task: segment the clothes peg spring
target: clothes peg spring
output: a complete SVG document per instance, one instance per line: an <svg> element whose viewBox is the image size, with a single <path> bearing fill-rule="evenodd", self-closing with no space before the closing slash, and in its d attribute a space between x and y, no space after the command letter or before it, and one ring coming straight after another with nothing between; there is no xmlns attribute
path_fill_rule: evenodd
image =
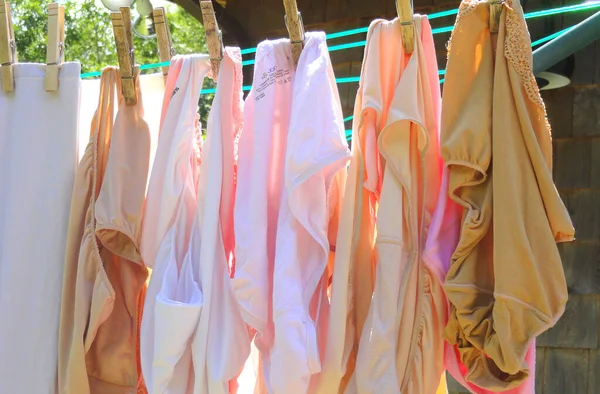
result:
<svg viewBox="0 0 600 394"><path fill-rule="evenodd" d="M487 3L489 4L490 20L489 19L490 32L493 34L498 34L499 30L500 19L504 2L501 0L491 0Z"/></svg>
<svg viewBox="0 0 600 394"><path fill-rule="evenodd" d="M223 58L223 48L222 33L218 26L213 6L211 0L201 0L200 3L205 33L211 64L213 81L217 82L220 65Z"/></svg>
<svg viewBox="0 0 600 394"><path fill-rule="evenodd" d="M10 10L10 4L6 1L0 0L0 69L2 89L6 92L13 92L15 88L13 70L12 65L17 62L16 44Z"/></svg>
<svg viewBox="0 0 600 394"><path fill-rule="evenodd" d="M130 9L129 7L121 7L119 12L112 12L111 17L119 64L119 70L121 79L122 93L125 99L126 105L133 105L137 103L136 80L137 68L135 64L135 57L133 44Z"/></svg>
<svg viewBox="0 0 600 394"><path fill-rule="evenodd" d="M298 9L296 0L284 0L285 15L284 20L289 34L294 67L296 67L302 51L304 42L304 32L305 34L304 26L301 14Z"/></svg>
<svg viewBox="0 0 600 394"><path fill-rule="evenodd" d="M59 80L59 74L60 66L63 60L65 35L64 22L64 7L55 2L48 5L48 39L46 55L46 66L45 89L48 92L54 92L58 90Z"/></svg>
<svg viewBox="0 0 600 394"><path fill-rule="evenodd" d="M161 7L158 7L153 9L153 19L157 37L159 58L161 63L169 62L176 52L173 50L170 32L167 21L165 8ZM166 83L166 79L168 74L169 66L162 66L162 72Z"/></svg>
<svg viewBox="0 0 600 394"><path fill-rule="evenodd" d="M412 7L411 0L396 0L396 6L397 10L398 18L401 28L401 32L404 50L406 54L411 54L414 49L414 39L415 31L414 33L413 11Z"/></svg>

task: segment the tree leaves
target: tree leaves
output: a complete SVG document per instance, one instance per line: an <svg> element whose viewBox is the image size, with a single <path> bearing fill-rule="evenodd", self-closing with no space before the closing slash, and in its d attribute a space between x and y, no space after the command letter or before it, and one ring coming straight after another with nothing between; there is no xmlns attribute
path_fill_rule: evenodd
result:
<svg viewBox="0 0 600 394"><path fill-rule="evenodd" d="M82 72L100 71L105 66L118 64L109 11L99 6L92 0L69 0L64 3L65 7L66 43L65 60L78 61L82 62ZM47 19L46 4L37 0L11 0L12 12L19 62L44 62L46 49ZM169 25L175 51L180 54L193 53L206 53L206 48L203 25L179 6L168 3L167 8ZM133 35L137 63L142 64L158 62L156 39L145 40ZM146 70L146 72L154 72L157 70Z"/></svg>
<svg viewBox="0 0 600 394"><path fill-rule="evenodd" d="M63 3L65 7L65 19L66 39L64 61L81 61L82 73L102 70L105 66L118 64L110 16L110 11L100 6L93 0L68 0ZM11 7L19 62L45 63L47 35L47 4L38 0L11 0ZM182 8L174 4L166 4L167 16L174 49L177 54L202 53L207 52L203 25ZM159 63L156 39L145 40L133 35L136 63L140 64ZM212 95L200 97L199 108L202 124L206 126L206 121L212 100ZM142 73L158 72L158 69L145 69ZM205 87L214 87L213 82L208 80Z"/></svg>

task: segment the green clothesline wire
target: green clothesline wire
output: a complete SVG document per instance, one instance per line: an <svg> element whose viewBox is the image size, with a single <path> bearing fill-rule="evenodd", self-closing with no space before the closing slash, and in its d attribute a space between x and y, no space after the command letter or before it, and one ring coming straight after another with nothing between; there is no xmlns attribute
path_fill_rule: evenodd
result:
<svg viewBox="0 0 600 394"><path fill-rule="evenodd" d="M524 18L529 19L571 12L579 12L600 7L600 0L594 2L584 3L580 4L526 13ZM326 39L332 39L344 37L352 35L366 33L369 27L363 27L339 32L326 35ZM337 45L329 47L330 52L359 47L366 45L366 40ZM458 12L458 8L431 14L427 15L429 20L454 15ZM162 62L160 63L146 64L140 66L140 70L151 69L170 65L170 62ZM432 29L432 34L446 33L452 31L453 26L449 26ZM100 76L102 71L95 71L81 74L81 78L86 78ZM248 54L257 52L255 47L241 50L241 54ZM243 67L254 64L254 60L247 60L242 62ZM213 89L208 89L204 94L214 93Z"/></svg>
<svg viewBox="0 0 600 394"><path fill-rule="evenodd" d="M524 15L525 19L529 19L569 12L582 11L600 7L600 2L595 2L593 3L585 3L577 5L532 12ZM329 52L333 52L348 49L365 46L367 41L363 40L354 42L330 46L329 48ZM430 14L427 19L433 19L445 16L456 14L458 9L453 9L442 13ZM451 32L453 30L453 26L445 26L447 27L436 28L432 29L432 35ZM368 29L368 27L340 32L340 34L348 32L353 32L353 34L366 33ZM255 63L254 59L241 62L243 66L251 65ZM255 53L255 48L251 48ZM329 34L326 38L330 39Z"/></svg>
<svg viewBox="0 0 600 394"><path fill-rule="evenodd" d="M525 14L525 18L528 19L558 14L566 12L582 11L595 8L600 7L600 3L596 2L584 3L577 5L568 6L545 10L537 11ZM326 34L326 39L334 39L359 34L367 33L369 27L358 28L334 33ZM428 14L428 19L431 20L457 14L458 8L435 13ZM434 29L433 30L434 34L452 31L452 26ZM255 53L257 48L248 48L241 51L241 55Z"/></svg>
<svg viewBox="0 0 600 394"><path fill-rule="evenodd" d="M552 40L562 35L572 29L575 26L571 26L571 27L566 28L557 32L540 39L533 42L531 44L532 47L539 45ZM445 75L446 71L441 69L438 73L441 75ZM352 116L347 118L344 121L352 120ZM441 79L439 84L443 84L445 79Z"/></svg>
<svg viewBox="0 0 600 394"><path fill-rule="evenodd" d="M568 31L574 27L572 26L557 32L535 41L531 43L532 48L539 45L552 40L560 36ZM360 77L355 77L336 78L336 83L340 84L347 83L352 83L359 82ZM200 94L213 94L217 91L214 87L209 89L202 89ZM243 91L249 91L252 87L248 85L249 86L243 86ZM439 70L438 73L440 75L445 75L447 70ZM345 117L344 122L354 119L350 116L346 118ZM439 84L443 84L445 79L441 79Z"/></svg>
<svg viewBox="0 0 600 394"><path fill-rule="evenodd" d="M327 34L325 39L334 39L359 34L363 34L368 32L368 27L361 27L363 28L358 28L339 32ZM448 16L456 15L458 11L458 8L430 14L428 16L429 21L430 20ZM256 47L252 48L244 49L241 52L242 55L247 54L256 53ZM331 51L333 47L329 47L330 51Z"/></svg>
<svg viewBox="0 0 600 394"><path fill-rule="evenodd" d="M535 41L531 43L531 46L534 47L559 37L575 27L576 26L572 26L562 30ZM345 130L346 137L347 141L350 141L352 136L352 130ZM344 123L353 120L354 116L353 115L345 118L343 120ZM438 74L445 75L446 71L441 69ZM444 84L445 78L440 79L440 84Z"/></svg>
<svg viewBox="0 0 600 394"><path fill-rule="evenodd" d="M571 26L571 27L566 28L550 35L535 41L531 44L532 47L545 43L554 39L562 35L573 28L575 26Z"/></svg>

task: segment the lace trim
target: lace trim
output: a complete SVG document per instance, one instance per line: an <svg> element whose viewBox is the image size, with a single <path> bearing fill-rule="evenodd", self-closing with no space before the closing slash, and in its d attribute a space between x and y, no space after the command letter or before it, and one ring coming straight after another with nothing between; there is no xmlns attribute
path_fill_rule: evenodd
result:
<svg viewBox="0 0 600 394"><path fill-rule="evenodd" d="M482 3L486 4L489 2L486 0L463 0L460 5L459 8L457 15L457 21L461 18L462 18L471 13Z"/></svg>
<svg viewBox="0 0 600 394"><path fill-rule="evenodd" d="M506 34L504 51L504 55L511 64L519 76L527 95L528 99L545 112L545 106L538 87L533 71L532 59L529 34L524 18L522 9L518 0L506 0L505 5L507 9L506 16ZM474 11L481 3L487 3L487 0L463 0L460 4L456 19L455 26L457 26L460 20ZM446 45L448 58L450 56L451 48L451 44L455 29L454 28L449 40ZM546 118L546 123L549 129L549 124Z"/></svg>
<svg viewBox="0 0 600 394"><path fill-rule="evenodd" d="M513 0L506 0L507 9L506 18L506 34L504 54L519 76L530 100L543 109L545 109L544 103L541 97L537 83L533 74L533 70L532 59L529 35L524 19L521 7L517 3L513 8Z"/></svg>
<svg viewBox="0 0 600 394"><path fill-rule="evenodd" d="M243 82L242 59L239 47L234 49L227 49L229 54L231 55L234 60L234 77L235 79L233 97L233 108L234 124L236 125L233 138L233 154L234 158L233 169L234 178L233 181L234 185L237 185L239 140L240 140L242 132L244 119L243 112L243 97L242 88ZM233 272L229 272L232 276L235 269L235 263L233 263Z"/></svg>
<svg viewBox="0 0 600 394"><path fill-rule="evenodd" d="M454 26L456 27L461 19L473 12L481 3L487 3L487 0L463 0L460 4L456 18ZM450 55L452 39L456 30L457 29L453 29L450 35L450 37L446 45L447 53L447 58Z"/></svg>
<svg viewBox="0 0 600 394"><path fill-rule="evenodd" d="M200 116L198 112L196 112L195 117L194 124L193 147L193 156L195 160L195 165L200 166L202 156L202 152L203 142L202 133L200 121Z"/></svg>
<svg viewBox="0 0 600 394"><path fill-rule="evenodd" d="M550 134L551 128L548 120L544 102L541 96L537 82L533 73L533 60L531 50L531 44L528 29L524 19L523 11L518 1L506 0L507 11L506 14L506 33L504 53L506 58L516 71L526 92L528 99L543 111L545 125Z"/></svg>

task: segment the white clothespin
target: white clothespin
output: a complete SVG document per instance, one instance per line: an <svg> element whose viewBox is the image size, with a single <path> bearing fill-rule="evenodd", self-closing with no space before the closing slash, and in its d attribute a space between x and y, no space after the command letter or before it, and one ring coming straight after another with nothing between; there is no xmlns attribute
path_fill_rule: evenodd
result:
<svg viewBox="0 0 600 394"><path fill-rule="evenodd" d="M490 28L490 33L495 34L499 32L500 17L501 17L503 2L502 0L491 0L488 2L489 6L490 18L489 22Z"/></svg>
<svg viewBox="0 0 600 394"><path fill-rule="evenodd" d="M292 54L294 66L297 66L304 44L304 35L305 31L301 14L298 9L296 0L284 0L285 15L284 20L289 34L291 45Z"/></svg>
<svg viewBox="0 0 600 394"><path fill-rule="evenodd" d="M153 9L153 19L157 37L159 58L161 63L165 62L169 62L175 53L172 47L172 43L169 29L167 21L165 8L161 7L158 7ZM166 82L169 66L162 66L162 72Z"/></svg>
<svg viewBox="0 0 600 394"><path fill-rule="evenodd" d="M10 92L14 91L14 78L12 65L17 62L16 44L14 34L10 10L10 4L6 1L0 0L0 69L2 89L6 92Z"/></svg>
<svg viewBox="0 0 600 394"><path fill-rule="evenodd" d="M224 50L221 31L218 26L213 6L211 0L201 0L200 3L208 50L210 58L212 71L212 76L214 81L217 82L221 60L222 62Z"/></svg>
<svg viewBox="0 0 600 394"><path fill-rule="evenodd" d="M58 90L59 78L59 70L63 59L65 35L64 22L65 15L63 6L55 2L48 5L48 36L46 58L46 67L45 90L48 92L54 92Z"/></svg>
<svg viewBox="0 0 600 394"><path fill-rule="evenodd" d="M396 5L398 17L401 28L401 32L404 50L408 54L412 54L414 47L414 32L413 11L412 7L411 0L396 0Z"/></svg>
<svg viewBox="0 0 600 394"><path fill-rule="evenodd" d="M112 12L111 17L119 64L119 70L121 79L122 93L125 99L126 105L133 105L137 103L136 80L136 69L132 33L130 7L121 7L119 12Z"/></svg>

